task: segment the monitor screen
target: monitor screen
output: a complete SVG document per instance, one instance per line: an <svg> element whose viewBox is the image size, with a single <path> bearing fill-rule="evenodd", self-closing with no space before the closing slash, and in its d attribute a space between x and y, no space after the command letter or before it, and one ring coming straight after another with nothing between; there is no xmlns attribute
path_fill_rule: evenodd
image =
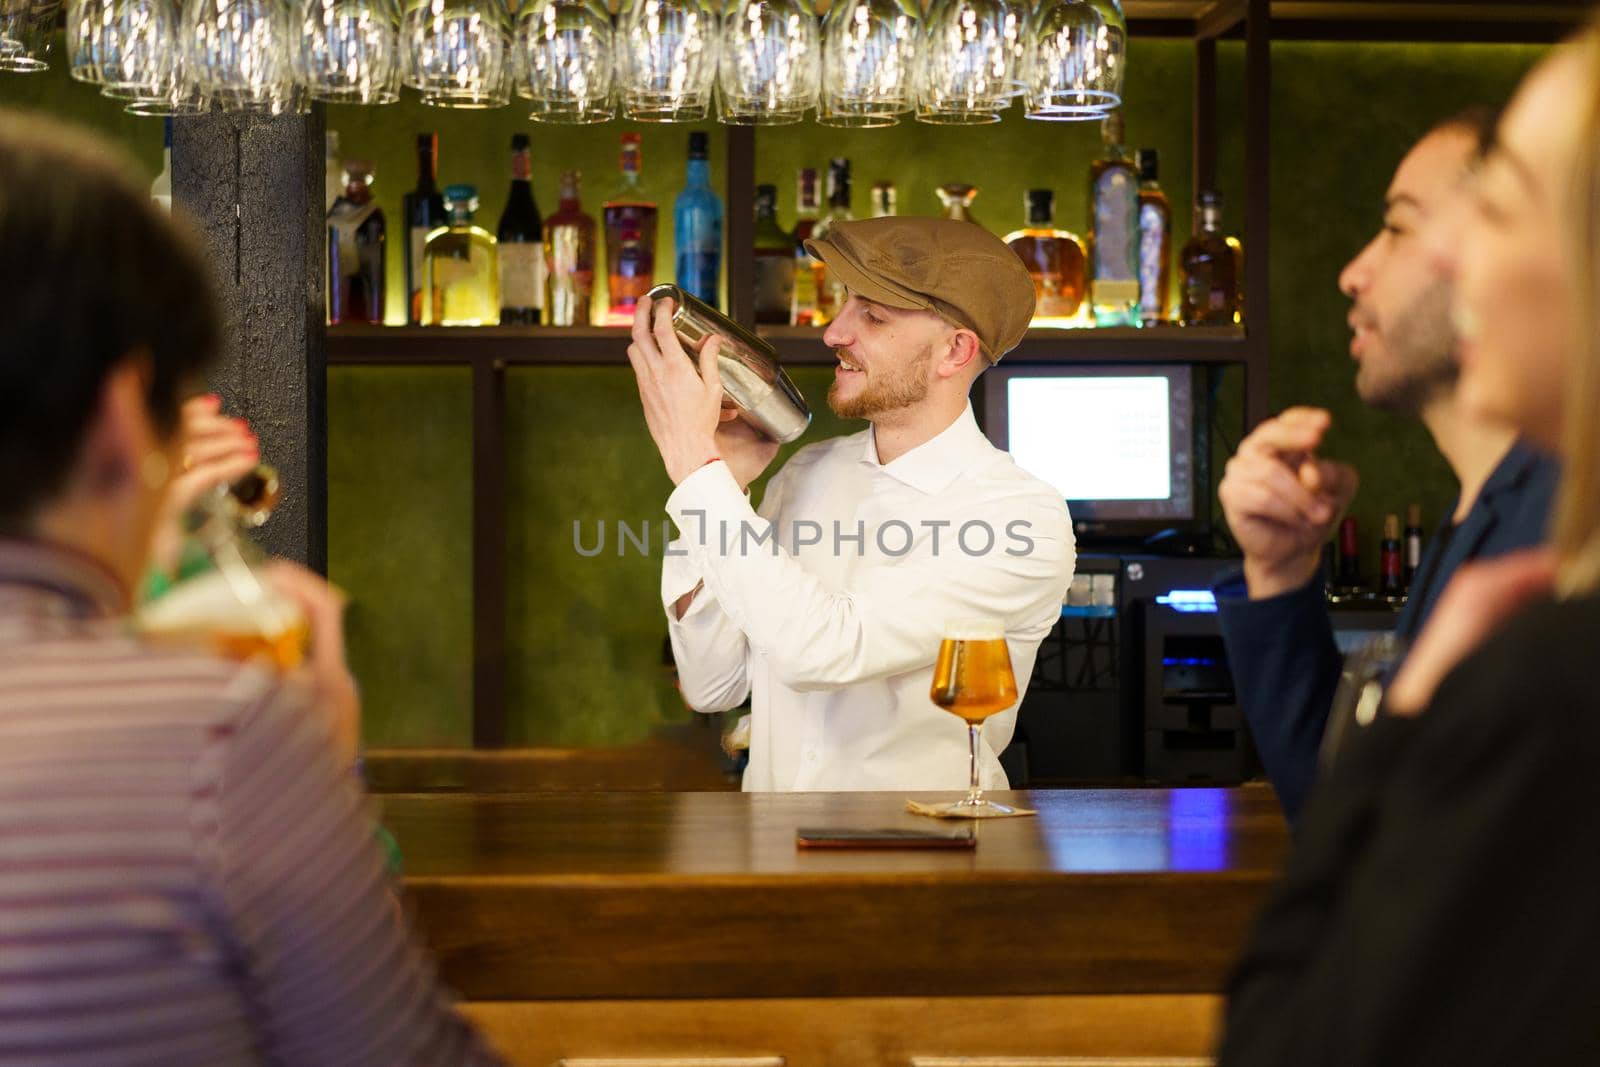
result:
<svg viewBox="0 0 1600 1067"><path fill-rule="evenodd" d="M1067 501L1078 530L1111 534L1149 532L1195 519L1194 471L1196 443L1194 429L1193 374L1191 367L1172 365L1001 365L985 374L985 428L994 444L1010 452L1019 466L1055 487Z"/></svg>

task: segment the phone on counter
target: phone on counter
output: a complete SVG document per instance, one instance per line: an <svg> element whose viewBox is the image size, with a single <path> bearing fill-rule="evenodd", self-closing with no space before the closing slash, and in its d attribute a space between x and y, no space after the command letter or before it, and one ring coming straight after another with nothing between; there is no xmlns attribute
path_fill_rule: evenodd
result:
<svg viewBox="0 0 1600 1067"><path fill-rule="evenodd" d="M862 829L846 828L801 828L796 831L796 843L798 848L827 849L970 849L975 847L977 840L974 828L969 826L928 830L889 828Z"/></svg>

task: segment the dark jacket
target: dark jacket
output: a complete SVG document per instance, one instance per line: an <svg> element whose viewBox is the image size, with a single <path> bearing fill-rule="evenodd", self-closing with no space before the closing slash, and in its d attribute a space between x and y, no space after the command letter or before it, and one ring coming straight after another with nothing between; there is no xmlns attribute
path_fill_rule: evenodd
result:
<svg viewBox="0 0 1600 1067"><path fill-rule="evenodd" d="M1355 731L1310 800L1283 880L1263 912L1233 977L1219 1063L1224 1067L1465 1067L1600 1064L1600 820L1593 816L1600 763L1600 697L1590 665L1600 641L1600 595L1576 602L1540 604L1518 618L1446 680L1420 720L1384 717Z"/></svg>
<svg viewBox="0 0 1600 1067"><path fill-rule="evenodd" d="M1236 570L1216 585L1219 615L1239 702L1265 769L1291 822L1295 823L1315 775L1317 754L1343 664L1325 604L1320 576L1298 591L1262 600L1248 600L1241 574ZM1423 553L1411 594L1397 621L1396 632L1408 641L1420 632L1440 594L1458 567L1472 559L1493 557L1543 542L1560 471L1557 463L1522 443L1514 445L1489 477L1464 521L1452 533L1447 516Z"/></svg>

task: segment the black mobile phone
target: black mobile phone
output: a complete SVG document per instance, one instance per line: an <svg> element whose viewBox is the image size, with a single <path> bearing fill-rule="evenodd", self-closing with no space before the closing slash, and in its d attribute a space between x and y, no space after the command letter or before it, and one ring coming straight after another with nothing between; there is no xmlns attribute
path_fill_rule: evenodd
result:
<svg viewBox="0 0 1600 1067"><path fill-rule="evenodd" d="M799 848L854 849L970 849L976 846L976 835L971 825L953 829L945 828L934 830L887 828L858 829L854 828L801 828L796 831L796 843Z"/></svg>

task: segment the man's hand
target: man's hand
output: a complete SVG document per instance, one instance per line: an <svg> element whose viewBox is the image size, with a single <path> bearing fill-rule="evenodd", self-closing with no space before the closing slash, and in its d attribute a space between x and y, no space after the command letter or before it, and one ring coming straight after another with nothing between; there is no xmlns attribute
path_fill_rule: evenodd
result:
<svg viewBox="0 0 1600 1067"><path fill-rule="evenodd" d="M766 469L778 452L780 445L741 419L737 408L725 404L720 413L721 422L716 431L715 442L718 451L743 490L748 490L750 484Z"/></svg>
<svg viewBox="0 0 1600 1067"><path fill-rule="evenodd" d="M307 622L310 640L307 658L301 669L329 717L336 757L341 766L354 765L360 738L360 704L357 686L346 659L343 627L344 597L319 575L287 560L274 559L264 567L266 584L299 607Z"/></svg>
<svg viewBox="0 0 1600 1067"><path fill-rule="evenodd" d="M1229 461L1218 491L1228 525L1244 556L1244 572L1251 599L1264 599L1300 588L1316 574L1322 546L1357 491L1358 479L1355 470L1347 465L1318 458L1315 454L1332 420L1327 412L1319 409L1298 406L1260 424L1240 445L1237 454Z"/></svg>
<svg viewBox="0 0 1600 1067"><path fill-rule="evenodd" d="M1548 594L1553 588L1557 561L1551 549L1536 548L1462 566L1448 585L1387 692L1384 706L1396 715L1417 715L1429 706L1440 682L1463 660L1479 647L1504 621L1536 597Z"/></svg>
<svg viewBox="0 0 1600 1067"><path fill-rule="evenodd" d="M170 577L179 563L184 535L183 516L201 497L221 486L230 484L252 471L260 461L259 443L245 421L220 414L221 399L208 393L185 401L181 409L180 435L182 443L182 468L169 483L153 536L151 564Z"/></svg>
<svg viewBox="0 0 1600 1067"><path fill-rule="evenodd" d="M717 360L720 339L709 337L699 352L699 373L674 333L671 324L672 306L669 300L655 304L647 297L639 298L627 354L635 372L647 425L674 485L682 482L690 473L720 456L716 441L722 403L722 388Z"/></svg>

